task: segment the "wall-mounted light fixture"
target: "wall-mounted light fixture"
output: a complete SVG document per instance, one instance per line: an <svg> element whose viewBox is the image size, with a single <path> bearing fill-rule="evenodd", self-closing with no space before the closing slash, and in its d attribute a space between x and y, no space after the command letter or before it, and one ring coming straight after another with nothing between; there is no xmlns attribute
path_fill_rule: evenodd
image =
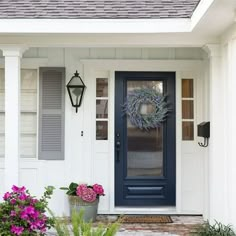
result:
<svg viewBox="0 0 236 236"><path fill-rule="evenodd" d="M203 137L204 139L204 143L199 143L201 142L197 143L200 145L199 146L203 147L207 147L208 145L208 140L210 136L210 122L203 122L199 124L198 127L198 136Z"/></svg>
<svg viewBox="0 0 236 236"><path fill-rule="evenodd" d="M84 93L84 91L86 87L78 73L77 70L76 71L70 80L67 85L67 88L71 102L72 106L76 108L76 114L78 110L78 108L81 105Z"/></svg>

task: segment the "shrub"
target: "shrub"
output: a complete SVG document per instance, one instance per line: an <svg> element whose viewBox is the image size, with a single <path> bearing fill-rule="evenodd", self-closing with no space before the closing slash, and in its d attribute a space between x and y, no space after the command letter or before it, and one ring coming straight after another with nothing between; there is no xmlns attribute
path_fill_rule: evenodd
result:
<svg viewBox="0 0 236 236"><path fill-rule="evenodd" d="M12 186L12 192L5 193L3 197L4 201L3 203L0 203L0 228L1 236L13 236L18 235L25 236L42 235L40 236L46 235L47 229L54 225L53 219L45 215L48 203L48 199L50 199L53 192L54 187L46 187L43 196L39 200L34 197L30 195L29 191L24 187Z"/></svg>
<svg viewBox="0 0 236 236"><path fill-rule="evenodd" d="M216 221L214 225L210 225L210 224L208 221L198 227L196 229L192 234L192 235L201 236L236 236L235 232L232 229L230 225L224 225L221 223Z"/></svg>

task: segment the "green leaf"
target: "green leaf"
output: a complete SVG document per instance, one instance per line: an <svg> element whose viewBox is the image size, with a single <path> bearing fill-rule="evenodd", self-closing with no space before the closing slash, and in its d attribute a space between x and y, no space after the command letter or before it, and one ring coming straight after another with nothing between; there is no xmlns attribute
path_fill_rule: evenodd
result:
<svg viewBox="0 0 236 236"><path fill-rule="evenodd" d="M61 190L69 190L69 188L67 187L60 187Z"/></svg>

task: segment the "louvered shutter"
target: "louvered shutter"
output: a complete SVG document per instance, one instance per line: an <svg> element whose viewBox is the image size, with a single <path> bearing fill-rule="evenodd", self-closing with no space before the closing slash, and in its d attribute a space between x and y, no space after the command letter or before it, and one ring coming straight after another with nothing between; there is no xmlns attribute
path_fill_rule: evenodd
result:
<svg viewBox="0 0 236 236"><path fill-rule="evenodd" d="M64 160L64 120L65 105L64 101L65 97L65 68L40 68L40 78L39 101L39 160Z"/></svg>

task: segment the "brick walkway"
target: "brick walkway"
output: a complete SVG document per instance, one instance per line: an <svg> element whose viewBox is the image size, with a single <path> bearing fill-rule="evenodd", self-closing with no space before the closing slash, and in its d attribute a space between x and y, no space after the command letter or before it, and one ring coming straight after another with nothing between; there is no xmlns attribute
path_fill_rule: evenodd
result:
<svg viewBox="0 0 236 236"><path fill-rule="evenodd" d="M164 223L158 224L122 224L117 235L133 235L137 236L146 235L144 236L153 235L163 235L182 236L186 236L190 235L190 234L196 226L203 223L203 220L201 216L171 216L173 223L169 223L165 224Z"/></svg>
<svg viewBox="0 0 236 236"><path fill-rule="evenodd" d="M169 223L165 224L164 223L158 224L122 224L117 235L118 236L150 236L154 235L159 236L189 236L190 234L196 226L203 223L203 220L201 216L171 216L173 223ZM98 216L98 222L100 222L105 223L114 221L117 218L114 216ZM47 235L56 235L53 231Z"/></svg>

